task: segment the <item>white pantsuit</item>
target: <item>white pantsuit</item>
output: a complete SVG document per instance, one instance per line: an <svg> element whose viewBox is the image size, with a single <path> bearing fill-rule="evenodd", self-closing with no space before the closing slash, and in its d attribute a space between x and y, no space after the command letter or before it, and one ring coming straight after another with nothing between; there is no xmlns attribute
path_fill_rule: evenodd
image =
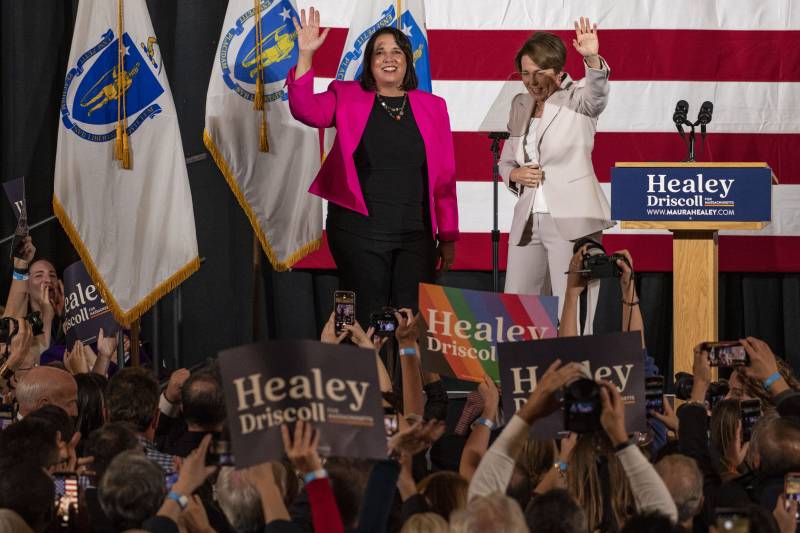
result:
<svg viewBox="0 0 800 533"><path fill-rule="evenodd" d="M524 294L546 294L549 285L552 294L559 297L559 317L561 313L566 286L566 274L573 252L573 241L587 236L599 241L603 230L612 226L609 205L595 175L591 159L597 118L607 104L609 67L602 59L600 69L586 68L586 77L577 83L565 75L560 88L545 101L541 118L537 121L535 136L528 137L534 101L529 93L519 94L512 100L508 128L510 134L501 154L500 173L508 189L517 196L510 234L505 292ZM511 171L530 162L531 152L538 156L538 163L545 176L540 187L546 198L546 210L540 212L534 199L539 188L524 187L510 181ZM591 282L589 286L586 332L590 332L599 288L599 282ZM535 138L536 147L525 147L526 138Z"/></svg>

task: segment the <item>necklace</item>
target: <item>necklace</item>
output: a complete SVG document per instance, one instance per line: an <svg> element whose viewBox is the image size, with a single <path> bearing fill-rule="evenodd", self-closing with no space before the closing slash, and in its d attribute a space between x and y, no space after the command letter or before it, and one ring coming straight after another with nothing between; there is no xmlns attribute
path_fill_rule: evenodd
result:
<svg viewBox="0 0 800 533"><path fill-rule="evenodd" d="M379 101L384 110L388 113L390 117L398 121L400 120L404 114L405 107L407 99L407 93L404 94L402 104L398 107L393 107L387 104L387 103L379 93L376 93Z"/></svg>

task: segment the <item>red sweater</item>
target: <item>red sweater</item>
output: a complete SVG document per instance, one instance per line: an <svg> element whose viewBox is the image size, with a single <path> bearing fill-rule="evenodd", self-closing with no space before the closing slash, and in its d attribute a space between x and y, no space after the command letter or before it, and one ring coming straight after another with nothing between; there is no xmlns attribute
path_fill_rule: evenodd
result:
<svg viewBox="0 0 800 533"><path fill-rule="evenodd" d="M305 485L305 489L307 494L311 509L313 526L315 533L344 533L344 529L336 501L329 481L326 477L322 479L317 479Z"/></svg>

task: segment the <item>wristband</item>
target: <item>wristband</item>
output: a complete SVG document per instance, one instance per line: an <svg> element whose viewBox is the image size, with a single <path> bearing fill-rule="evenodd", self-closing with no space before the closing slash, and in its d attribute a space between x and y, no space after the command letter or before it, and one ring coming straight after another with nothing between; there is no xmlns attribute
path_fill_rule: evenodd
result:
<svg viewBox="0 0 800 533"><path fill-rule="evenodd" d="M623 299L622 302L624 304L631 307L638 305L639 305L639 300L637 300L629 302Z"/></svg>
<svg viewBox="0 0 800 533"><path fill-rule="evenodd" d="M768 391L771 386L777 381L782 378L782 376L779 372L775 372L775 373L771 375L766 379L763 381L763 385L764 389Z"/></svg>
<svg viewBox="0 0 800 533"><path fill-rule="evenodd" d="M328 472L324 469L320 469L308 473L303 476L304 484L308 484L318 479L323 479L328 478Z"/></svg>
<svg viewBox="0 0 800 533"><path fill-rule="evenodd" d="M568 463L563 461L557 461L559 462L554 462L553 467L558 469L561 473L565 473L567 471L568 467Z"/></svg>
<svg viewBox="0 0 800 533"><path fill-rule="evenodd" d="M29 277L27 273L21 273L19 272L15 269L12 274L13 280L20 281L26 281L30 278Z"/></svg>
<svg viewBox="0 0 800 533"><path fill-rule="evenodd" d="M180 506L181 510L185 510L189 503L189 499L184 495L180 495L173 491L171 491L167 494L167 498L176 502Z"/></svg>
<svg viewBox="0 0 800 533"><path fill-rule="evenodd" d="M473 429L479 425L483 425L487 427L491 431L496 428L496 424L492 420L482 417L481 417L474 421L471 427Z"/></svg>
<svg viewBox="0 0 800 533"><path fill-rule="evenodd" d="M418 353L417 352L416 348L400 348L398 352L400 356L414 356Z"/></svg>
<svg viewBox="0 0 800 533"><path fill-rule="evenodd" d="M631 436L628 440L614 447L614 452L618 453L622 451L632 445L636 444L637 440L636 436Z"/></svg>

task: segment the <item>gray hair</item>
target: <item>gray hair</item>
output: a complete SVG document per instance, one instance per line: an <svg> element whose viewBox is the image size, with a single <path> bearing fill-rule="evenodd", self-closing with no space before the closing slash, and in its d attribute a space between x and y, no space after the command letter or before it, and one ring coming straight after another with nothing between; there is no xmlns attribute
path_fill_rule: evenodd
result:
<svg viewBox="0 0 800 533"><path fill-rule="evenodd" d="M254 486L245 479L241 471L237 471L230 467L225 467L220 470L214 489L216 500L231 526L238 532L254 531L263 529L265 522L259 495Z"/></svg>
<svg viewBox="0 0 800 533"><path fill-rule="evenodd" d="M683 523L693 518L699 511L703 496L703 477L695 459L679 454L672 454L661 459L654 467L662 478L676 505L678 513L678 522Z"/></svg>
<svg viewBox="0 0 800 533"><path fill-rule="evenodd" d="M52 404L54 399L59 399L65 394L63 377L72 378L71 374L63 370L46 366L39 366L32 369L18 382L15 393L20 412L24 415L38 408L39 401L45 398Z"/></svg>
<svg viewBox="0 0 800 533"><path fill-rule="evenodd" d="M470 500L468 506L452 513L450 520L450 532L455 533L483 533L490 531L497 533L527 533L529 530L519 504L513 499L498 491L489 495L477 497Z"/></svg>
<svg viewBox="0 0 800 533"><path fill-rule="evenodd" d="M166 493L164 471L160 466L136 451L125 451L114 458L101 479L98 490L98 498L103 511L115 527L122 530L140 528L143 522L156 514L162 503Z"/></svg>

